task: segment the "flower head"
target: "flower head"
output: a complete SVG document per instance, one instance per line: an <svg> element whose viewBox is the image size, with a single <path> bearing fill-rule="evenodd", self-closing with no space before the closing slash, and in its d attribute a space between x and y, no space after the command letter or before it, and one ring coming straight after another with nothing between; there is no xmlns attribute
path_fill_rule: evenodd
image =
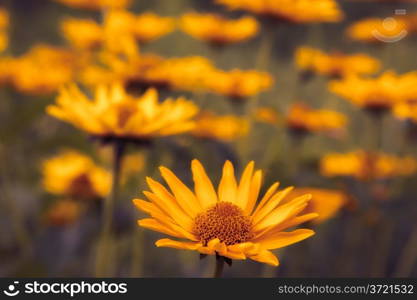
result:
<svg viewBox="0 0 417 300"><path fill-rule="evenodd" d="M198 112L198 108L191 102L183 98L173 99L168 99L158 104L158 92L154 89L150 89L141 97L135 98L127 93L120 84L114 84L110 86L99 85L95 92L95 97L91 100L75 86L61 89L55 105L47 106L47 113L61 120L68 122L94 136L106 138L148 139L157 136L167 136L182 133L191 130L194 126L193 116Z"/></svg>
<svg viewBox="0 0 417 300"><path fill-rule="evenodd" d="M133 1L129 0L116 0L118 1L110 0L54 0L70 7L83 9L94 10L108 9L115 8L113 9L123 8L127 7Z"/></svg>
<svg viewBox="0 0 417 300"><path fill-rule="evenodd" d="M9 15L8 11L2 8L0 8L0 53L5 50L8 46L8 36L7 31L9 24Z"/></svg>
<svg viewBox="0 0 417 300"><path fill-rule="evenodd" d="M80 198L87 199L105 197L109 192L111 184L111 176L109 172L95 164L92 159L78 152L67 150L54 157L47 160L43 163L43 187L51 194L75 197Z"/></svg>
<svg viewBox="0 0 417 300"><path fill-rule="evenodd" d="M239 182L236 181L232 163L228 161L224 164L223 173L217 192L199 161L193 160L191 166L195 186L193 191L188 188L168 168L160 167L161 174L169 186L169 190L159 183L150 178L146 178L151 191L143 192L149 201L138 199L133 200L136 207L152 217L137 221L140 226L188 241L181 241L164 238L156 242L157 247L169 247L179 249L194 250L204 254L212 255L216 254L233 259L250 259L275 266L279 264L278 259L270 250L284 247L305 239L314 234L313 230L301 229L290 231L283 231L314 218L318 215L314 213L300 215L307 205L311 195L303 195L285 204L280 204L293 188L288 188L277 192L278 182L271 186L257 206L256 204L261 186L262 174L260 170L254 172L254 162L249 163L245 169Z"/></svg>
<svg viewBox="0 0 417 300"><path fill-rule="evenodd" d="M212 44L220 45L240 42L249 39L258 33L259 29L259 24L253 17L243 17L239 19L233 20L226 19L219 15L213 14L202 14L191 12L193 13L187 13L182 16L180 24L182 30L194 38L202 40Z"/></svg>
<svg viewBox="0 0 417 300"><path fill-rule="evenodd" d="M355 74L359 75L364 74L371 74L377 72L380 67L379 61L369 56L362 54L357 54L349 55L340 53L328 54L325 53L320 50L308 47L301 47L297 49L295 56L295 61L299 69L316 73L332 77L343 77L349 74Z"/></svg>
<svg viewBox="0 0 417 300"><path fill-rule="evenodd" d="M102 28L94 20L88 19L84 19L68 18L61 21L61 30L64 36L69 42L72 45L76 48L83 49L91 49L101 45L103 41L104 35Z"/></svg>

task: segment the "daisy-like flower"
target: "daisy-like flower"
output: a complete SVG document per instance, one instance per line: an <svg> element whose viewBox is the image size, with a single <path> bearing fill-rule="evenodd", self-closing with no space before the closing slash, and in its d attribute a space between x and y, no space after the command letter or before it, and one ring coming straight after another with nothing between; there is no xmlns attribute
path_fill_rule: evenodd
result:
<svg viewBox="0 0 417 300"><path fill-rule="evenodd" d="M68 18L61 21L61 30L64 36L72 46L76 48L83 49L91 49L101 45L103 41L104 34L102 29L98 23L90 19L86 19Z"/></svg>
<svg viewBox="0 0 417 300"><path fill-rule="evenodd" d="M313 230L303 229L298 229L291 231L283 231L314 218L318 215L314 213L304 214L299 214L308 204L311 195L300 196L289 202L281 205L282 201L293 188L288 188L277 192L278 182L271 186L256 206L263 173L259 170L254 172L254 162L249 163L243 173L239 182L236 181L232 163L228 161L224 164L223 173L217 192L199 161L193 160L191 166L195 186L193 191L186 186L168 169L164 167L160 168L162 176L168 184L170 191L162 185L150 178L146 178L151 191L143 192L150 201L138 199L132 200L137 208L149 214L151 218L139 220L138 225L156 231L164 233L183 240L161 239L156 242L156 247L167 247L197 251L203 254L218 255L226 258L243 260L247 258L274 266L278 266L279 262L277 258L270 250L281 248L308 238L314 234Z"/></svg>
<svg viewBox="0 0 417 300"><path fill-rule="evenodd" d="M413 174L417 171L417 161L411 156L400 157L380 152L369 152L361 150L355 151L343 154L339 153L329 153L322 158L320 162L320 170L322 175L327 177L342 176L348 176L363 180L381 179L399 176L407 176Z"/></svg>
<svg viewBox="0 0 417 300"><path fill-rule="evenodd" d="M99 198L107 196L110 190L111 182L111 176L108 171L96 165L92 159L78 152L67 150L56 156L45 161L42 168L43 174L43 185L46 191L52 194L66 196L81 198L86 199Z"/></svg>
<svg viewBox="0 0 417 300"><path fill-rule="evenodd" d="M125 8L131 4L132 0L116 0L118 1L110 0L53 0L60 3L61 3L70 7L84 9L93 10L110 9L114 9Z"/></svg>
<svg viewBox="0 0 417 300"><path fill-rule="evenodd" d="M85 207L82 203L69 199L62 199L64 200L59 200L53 203L47 210L44 216L44 219L47 224L55 226L64 226L72 224L79 219L83 212Z"/></svg>
<svg viewBox="0 0 417 300"><path fill-rule="evenodd" d="M347 122L346 116L338 112L329 110L321 109L315 110L309 107L303 103L296 103L291 106L287 115L286 120L286 126L291 130L302 133L316 132L320 133L321 132L331 134L336 134L341 132L345 129Z"/></svg>
<svg viewBox="0 0 417 300"><path fill-rule="evenodd" d="M303 71L311 72L331 77L344 77L349 74L355 74L359 75L368 74L372 74L378 71L380 67L380 62L376 59L364 54L355 54L349 55L340 53L328 54L321 51L321 50L308 47L299 47L295 54L295 62L298 68Z"/></svg>
<svg viewBox="0 0 417 300"><path fill-rule="evenodd" d="M233 10L243 10L269 17L286 22L297 23L328 22L340 22L343 18L343 14L336 1L332 0L259 0L255 1L251 0L216 0L217 3L222 4Z"/></svg>
<svg viewBox="0 0 417 300"><path fill-rule="evenodd" d="M259 25L255 18L249 17L244 17L234 20L225 18L216 14L201 14L193 12L184 14L181 18L180 23L181 29L186 33L195 38L215 45L222 45L240 42L250 39L258 33L259 29Z"/></svg>
<svg viewBox="0 0 417 300"><path fill-rule="evenodd" d="M125 89L120 84L116 83L110 86L98 86L95 92L95 97L91 100L74 85L61 89L55 104L47 107L47 111L50 115L69 123L93 136L105 139L118 139L147 140L153 137L168 136L186 132L192 129L196 123L191 119L199 112L197 106L183 98L173 99L167 99L159 104L158 99L158 92L154 89L149 89L143 96L136 98L126 93Z"/></svg>
<svg viewBox="0 0 417 300"><path fill-rule="evenodd" d="M349 76L340 80L335 80L329 83L329 87L330 91L360 107L372 111L385 111L390 109L401 100L401 93L400 88L402 84L402 77L391 71L387 71L378 77L374 78L363 78L356 76Z"/></svg>
<svg viewBox="0 0 417 300"><path fill-rule="evenodd" d="M197 137L204 138L210 138L223 141L230 141L246 135L248 133L249 127L247 120L238 117L233 115L217 115L213 113L208 111L204 111L197 116L196 121L196 125L191 134Z"/></svg>
<svg viewBox="0 0 417 300"><path fill-rule="evenodd" d="M235 70L227 71L215 70L212 72L206 74L206 81L205 85L208 90L214 93L226 96L233 99L243 99L252 96L269 89L272 85L274 81L271 75L266 72L260 72L253 70L245 70L233 69Z"/></svg>
<svg viewBox="0 0 417 300"><path fill-rule="evenodd" d="M348 205L351 200L347 194L339 190L315 188L307 187L297 188L291 192L290 196L294 197L298 197L307 194L311 194L312 197L308 204L303 213L309 213L313 212L318 214L318 217L310 221L314 224L320 224L336 216L341 209L347 205ZM289 196L288 199L292 199Z"/></svg>

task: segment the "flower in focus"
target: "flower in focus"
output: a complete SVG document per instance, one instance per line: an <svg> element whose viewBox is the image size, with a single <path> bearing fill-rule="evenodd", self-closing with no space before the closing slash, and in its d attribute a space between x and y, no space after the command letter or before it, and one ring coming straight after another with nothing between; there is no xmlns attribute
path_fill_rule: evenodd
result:
<svg viewBox="0 0 417 300"><path fill-rule="evenodd" d="M9 14L5 9L1 8L0 8L0 53L5 50L8 46L8 38L7 29L9 25Z"/></svg>
<svg viewBox="0 0 417 300"><path fill-rule="evenodd" d="M338 134L343 133L347 123L347 118L342 114L338 112L324 109L315 110L302 103L296 103L291 106L287 115L286 120L286 126L291 130L302 133L315 132L319 133L322 132L335 135L337 136Z"/></svg>
<svg viewBox="0 0 417 300"><path fill-rule="evenodd" d="M230 141L246 135L248 133L249 127L248 122L244 119L236 116L230 115L224 115L220 116L216 115L212 112L204 111L197 116L196 121L196 125L191 134L197 137L207 138L211 138L223 141Z"/></svg>
<svg viewBox="0 0 417 300"><path fill-rule="evenodd" d="M243 17L239 19L233 20L226 19L219 15L213 14L202 14L191 12L192 13L187 13L182 16L180 24L182 30L194 38L205 41L212 44L221 45L235 43L244 41L256 35L259 30L259 24L253 17Z"/></svg>
<svg viewBox="0 0 417 300"><path fill-rule="evenodd" d="M274 18L280 20L293 23L329 22L340 22L343 18L343 14L336 1L332 0L262 0L252 1L254 0L216 0L217 3L222 4L233 10L245 10L257 14Z"/></svg>
<svg viewBox="0 0 417 300"><path fill-rule="evenodd" d="M230 71L226 71L216 70L206 75L206 86L209 91L226 96L233 99L240 99L249 97L257 94L270 88L273 83L273 79L271 75L265 72L260 72L253 70L244 71L244 70L235 69Z"/></svg>
<svg viewBox="0 0 417 300"><path fill-rule="evenodd" d="M324 222L336 216L337 213L346 205L350 202L350 200L347 194L339 190L327 189L313 188L308 187L304 188L297 188L291 192L290 196L294 197L298 197L302 195L309 194L313 195L303 213L307 213L314 212L318 214L318 217L310 221L314 224L319 224Z"/></svg>
<svg viewBox="0 0 417 300"><path fill-rule="evenodd" d="M137 98L127 94L124 88L119 83L108 86L101 85L96 88L94 99L91 100L74 85L61 89L55 105L48 106L47 111L50 115L67 122L82 130L96 137L107 138L146 139L158 136L167 136L186 132L192 129L195 124L192 118L197 114L198 109L192 102L180 97L176 100L169 98L158 104L158 92L154 89L150 89L143 95Z"/></svg>
<svg viewBox="0 0 417 300"><path fill-rule="evenodd" d="M411 156L400 157L380 152L368 152L360 150L344 154L336 153L329 153L322 158L320 164L320 170L322 175L327 177L342 176L347 176L356 178L362 180L382 179L399 176L405 176L413 174L417 171L417 161Z"/></svg>
<svg viewBox="0 0 417 300"><path fill-rule="evenodd" d="M58 226L63 226L72 224L79 219L84 210L83 204L79 202L68 199L62 199L64 200L59 200L53 203L47 210L44 217L47 224Z"/></svg>
<svg viewBox="0 0 417 300"><path fill-rule="evenodd" d="M376 78L363 78L356 76L349 76L343 79L330 82L329 87L330 91L358 106L371 111L383 111L391 109L395 104L401 100L401 93L400 88L403 83L401 83L402 77L391 71L388 71Z"/></svg>
<svg viewBox="0 0 417 300"><path fill-rule="evenodd" d="M267 107L260 107L256 109L254 116L257 121L260 122L266 123L274 126L278 125L280 121L280 117L278 113L275 109Z"/></svg>
<svg viewBox="0 0 417 300"><path fill-rule="evenodd" d="M348 55L340 53L327 54L317 49L306 47L299 47L295 54L295 60L296 64L300 70L311 72L331 77L344 77L348 74L355 74L359 75L364 74L371 74L377 72L380 67L379 61L369 56L362 54L358 54Z"/></svg>
<svg viewBox="0 0 417 300"><path fill-rule="evenodd" d="M104 34L102 29L99 24L94 21L90 19L84 19L68 18L63 20L61 24L61 30L64 36L69 42L72 45L76 48L83 49L90 49L94 48L102 44Z"/></svg>
<svg viewBox="0 0 417 300"><path fill-rule="evenodd" d="M43 174L43 185L46 191L52 194L67 196L85 199L91 199L105 197L109 192L111 184L111 176L109 172L95 164L91 158L75 151L67 150L52 158L45 161L42 168Z"/></svg>
<svg viewBox="0 0 417 300"><path fill-rule="evenodd" d="M128 6L129 6L132 1L130 0L116 0L118 1L110 0L54 0L70 7L84 9L94 10L109 9L113 8L115 9L120 8L124 8Z"/></svg>
<svg viewBox="0 0 417 300"><path fill-rule="evenodd" d="M162 185L150 178L146 178L151 191L143 192L149 201L138 199L133 200L136 207L152 217L137 221L140 226L184 240L180 241L166 238L158 240L155 246L199 251L201 254L218 255L232 259L238 259L243 260L247 258L274 266L278 266L279 262L277 258L270 250L281 248L308 238L314 234L313 230L301 229L290 231L283 231L314 218L318 215L313 213L299 215L306 208L311 195L305 195L298 197L287 203L281 205L281 201L288 195L292 188L288 188L277 192L278 182L271 186L257 206L256 206L262 179L262 171L258 170L254 172L254 162L249 163L245 169L239 182L235 178L233 165L228 161L224 164L223 173L217 192L214 188L203 167L198 160L193 160L191 166L195 186L193 191L186 186L168 169L164 167L160 168L161 173L169 187L170 191Z"/></svg>

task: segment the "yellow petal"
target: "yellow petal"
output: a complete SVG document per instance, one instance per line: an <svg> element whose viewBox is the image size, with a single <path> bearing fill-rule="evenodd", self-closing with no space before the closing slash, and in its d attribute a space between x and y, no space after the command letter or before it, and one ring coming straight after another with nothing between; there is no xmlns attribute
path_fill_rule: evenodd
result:
<svg viewBox="0 0 417 300"><path fill-rule="evenodd" d="M217 195L211 181L207 175L204 168L198 160L194 159L191 166L193 175L193 179L195 184L195 193L203 208L206 208L210 206L215 205L218 200Z"/></svg>
<svg viewBox="0 0 417 300"><path fill-rule="evenodd" d="M258 198L262 182L262 172L263 171L260 170L256 171L252 179L249 196L249 200L244 211L245 215L251 215L252 212Z"/></svg>
<svg viewBox="0 0 417 300"><path fill-rule="evenodd" d="M252 160L247 166L244 171L241 178L237 191L237 194L235 204L244 210L246 207L249 199L249 195L251 186L252 175L254 167L254 163Z"/></svg>
<svg viewBox="0 0 417 300"><path fill-rule="evenodd" d="M183 238L183 236L166 226L162 224L158 221L152 218L145 218L147 219L138 220L138 225L145 228L155 231L159 232L172 236L180 238Z"/></svg>
<svg viewBox="0 0 417 300"><path fill-rule="evenodd" d="M251 256L250 259L263 263L265 263L273 266L277 266L279 265L279 261L277 257L271 252L267 250L263 250L263 251L259 253L256 255Z"/></svg>
<svg viewBox="0 0 417 300"><path fill-rule="evenodd" d="M177 241L165 238L166 239L161 239L157 241L156 241L155 245L158 247L168 247L177 249L192 250L196 250L203 245L200 244L202 243L186 242Z"/></svg>
<svg viewBox="0 0 417 300"><path fill-rule="evenodd" d="M258 214L257 213L267 202L275 193L275 192L279 186L279 182L275 182L267 191L264 196L261 200L257 206L255 212L252 214L254 215Z"/></svg>
<svg viewBox="0 0 417 300"><path fill-rule="evenodd" d="M257 239L263 249L276 249L280 248L296 243L305 239L313 235L314 235L314 231L307 229L298 229L291 232L279 232L275 234L267 234Z"/></svg>
<svg viewBox="0 0 417 300"><path fill-rule="evenodd" d="M279 192L275 195L266 203L264 205L258 212L253 215L253 220L254 224L258 223L260 221L278 206L281 201L286 197L293 188L294 187L289 187Z"/></svg>
<svg viewBox="0 0 417 300"><path fill-rule="evenodd" d="M164 167L160 167L161 174L169 186L174 195L177 200L178 204L182 207L184 211L192 217L194 217L202 211L201 206L194 194L181 182L181 180L176 177L175 174L168 169Z"/></svg>
<svg viewBox="0 0 417 300"><path fill-rule="evenodd" d="M218 188L219 200L221 201L234 203L236 198L237 186L237 185L234 173L234 169L232 164L230 161L226 161L226 163L224 164L222 177Z"/></svg>

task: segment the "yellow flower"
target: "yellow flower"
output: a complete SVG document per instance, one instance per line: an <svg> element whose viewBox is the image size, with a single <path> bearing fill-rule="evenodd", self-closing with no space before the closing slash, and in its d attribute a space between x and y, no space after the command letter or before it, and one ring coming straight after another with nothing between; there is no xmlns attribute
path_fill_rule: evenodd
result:
<svg viewBox="0 0 417 300"><path fill-rule="evenodd" d="M338 112L329 110L322 109L316 110L310 108L304 104L300 103L296 103L290 107L286 120L287 127L293 130L303 132L318 132L335 133L339 132L345 128L347 122L347 118L342 114Z"/></svg>
<svg viewBox="0 0 417 300"><path fill-rule="evenodd" d="M350 39L363 42L380 43L386 41L394 41L398 39L407 35L408 29L407 22L400 18L394 17L396 18L388 18L384 19L378 18L370 18L358 21L349 26L346 31L346 34Z"/></svg>
<svg viewBox="0 0 417 300"><path fill-rule="evenodd" d="M400 119L404 119L412 121L413 123L417 123L417 102L408 102L410 103L405 102L401 102L401 103L395 105L393 109L393 113L396 117Z"/></svg>
<svg viewBox="0 0 417 300"><path fill-rule="evenodd" d="M65 49L61 48L44 45L36 45L31 50L20 57L14 59L12 74L12 82L15 88L22 93L35 94L48 94L54 92L61 86L71 81L75 75L75 71L79 63L80 57L76 57L74 53Z"/></svg>
<svg viewBox="0 0 417 300"><path fill-rule="evenodd" d="M185 240L181 241L164 238L156 242L156 247L169 247L179 249L194 250L204 254L212 255L217 254L224 257L243 260L247 258L275 266L279 264L278 259L270 250L281 248L305 239L314 234L313 230L299 229L290 232L285 230L312 219L318 215L314 213L299 215L307 205L311 195L304 195L282 205L280 203L293 188L288 188L277 192L278 182L270 187L256 207L262 179L262 171L258 170L254 172L254 162L249 163L238 183L235 178L233 166L228 160L225 164L217 193L199 160L193 160L191 166L194 182L194 192L187 187L168 169L164 167L160 168L162 176L168 184L170 191L162 185L150 178L146 178L151 192L145 191L145 195L150 201L138 199L132 200L137 208L148 214L152 217L140 220L138 224L143 227Z"/></svg>
<svg viewBox="0 0 417 300"><path fill-rule="evenodd" d="M235 99L240 99L252 96L257 94L270 88L273 83L273 79L271 75L265 72L260 72L253 70L243 71L245 70L233 69L235 70L227 71L215 70L206 74L206 87L209 91Z"/></svg>
<svg viewBox="0 0 417 300"><path fill-rule="evenodd" d="M401 83L402 77L391 71L387 71L378 77L374 78L363 78L355 76L349 76L343 79L330 82L329 87L330 91L358 106L366 109L379 111L380 110L384 110L391 109L394 104L401 100L401 92L398 88L404 83Z"/></svg>
<svg viewBox="0 0 417 300"><path fill-rule="evenodd" d="M257 14L271 17L288 22L300 23L321 22L340 22L343 18L343 14L336 1L332 0L259 0L255 1L251 0L216 0L217 3L222 4L233 10L245 10Z"/></svg>
<svg viewBox="0 0 417 300"><path fill-rule="evenodd" d="M46 223L56 226L62 226L69 225L75 222L80 217L84 210L84 207L82 203L68 199L62 199L64 200L59 200L55 202L49 207L44 216Z"/></svg>
<svg viewBox="0 0 417 300"><path fill-rule="evenodd" d="M412 156L398 157L380 152L376 153L359 150L345 154L333 153L327 154L321 159L320 166L321 174L327 177L342 176L350 176L362 180L376 179L410 175L417 171L417 162Z"/></svg>
<svg viewBox="0 0 417 300"><path fill-rule="evenodd" d="M192 12L184 14L181 18L180 26L184 32L197 39L218 45L221 45L240 42L249 39L257 34L259 30L259 24L253 17L244 17L234 20L226 19L219 15L215 14L201 14Z"/></svg>
<svg viewBox="0 0 417 300"><path fill-rule="evenodd" d="M46 191L52 194L84 198L89 198L105 197L109 192L111 184L111 176L109 172L95 164L92 159L78 152L67 150L54 157L47 160L43 163L43 185Z"/></svg>
<svg viewBox="0 0 417 300"><path fill-rule="evenodd" d="M248 123L245 119L241 118L231 115L226 115L220 116L216 115L212 112L204 111L196 118L196 125L191 134L197 137L210 138L217 139L223 141L230 141L236 139L245 135L248 133L249 127Z"/></svg>
<svg viewBox="0 0 417 300"><path fill-rule="evenodd" d="M130 0L116 0L118 1L112 0L54 0L70 7L71 7L83 9L96 10L115 8L124 8L128 6L129 6L132 1Z"/></svg>
<svg viewBox="0 0 417 300"><path fill-rule="evenodd" d="M9 40L7 31L9 24L9 15L8 11L2 8L0 8L0 53L4 51L8 46L8 44Z"/></svg>
<svg viewBox="0 0 417 300"><path fill-rule="evenodd" d="M314 212L318 214L318 217L312 220L312 223L317 224L323 223L325 221L336 216L337 213L346 205L350 202L350 200L347 194L338 190L306 187L304 188L297 188L289 195L293 197L298 197L302 195L311 194L312 198L307 206L302 213L307 213Z"/></svg>
<svg viewBox="0 0 417 300"><path fill-rule="evenodd" d="M317 49L306 47L301 47L297 49L295 56L295 61L298 68L305 71L309 71L323 75L334 77L343 77L349 74L355 74L359 75L364 74L371 74L377 72L380 67L380 62L372 57L362 54L358 54L348 55L340 53L327 54Z"/></svg>
<svg viewBox="0 0 417 300"><path fill-rule="evenodd" d="M0 85L3 84L7 84L11 82L13 74L14 66L15 66L14 62L15 62L13 58L9 57L0 57Z"/></svg>
<svg viewBox="0 0 417 300"><path fill-rule="evenodd" d="M103 31L99 24L94 21L89 19L85 19L67 18L61 22L61 30L64 36L69 42L72 45L77 48L84 49L91 49L96 47L102 44L104 35Z"/></svg>
<svg viewBox="0 0 417 300"><path fill-rule="evenodd" d="M255 112L255 119L259 122L268 123L266 124L275 125L273 126L278 125L280 121L280 117L277 111L274 109L266 107L259 107Z"/></svg>
<svg viewBox="0 0 417 300"><path fill-rule="evenodd" d="M158 103L158 92L154 89L150 89L142 96L138 98L128 95L120 84L114 84L110 86L99 85L95 92L95 97L91 100L79 90L75 85L61 89L55 105L47 106L47 112L57 118L70 123L76 127L94 136L106 138L147 139L154 137L178 134L191 130L194 126L193 116L198 112L198 108L191 102L183 98L171 99Z"/></svg>

